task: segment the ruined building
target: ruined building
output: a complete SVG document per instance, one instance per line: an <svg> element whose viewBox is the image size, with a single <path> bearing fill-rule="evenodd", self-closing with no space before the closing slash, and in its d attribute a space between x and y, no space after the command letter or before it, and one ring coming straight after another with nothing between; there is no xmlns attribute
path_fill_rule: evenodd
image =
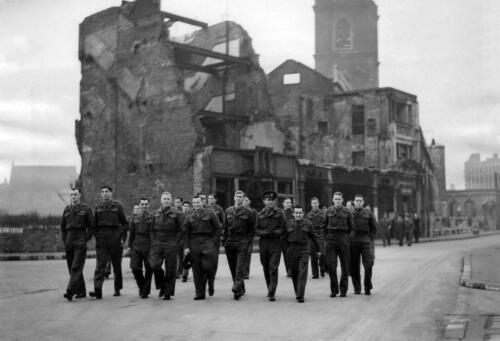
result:
<svg viewBox="0 0 500 341"><path fill-rule="evenodd" d="M270 149L239 150L243 147L255 146L255 139L260 131L253 126L272 114L272 106L266 83L266 76L260 67L251 39L242 27L232 22L219 23L213 26L160 10L160 0L138 0L134 2L123 1L121 6L111 8L89 16L80 24L79 53L82 77L81 82L80 119L76 123L76 138L82 161L80 180L85 200L93 204L98 200L99 188L106 183L114 187L115 197L121 200L128 209L142 196L150 197L155 205L165 189L187 199L195 192L217 191L221 205L229 205L233 189L250 189L257 200L260 189L270 188L291 190L296 174L295 157L277 154ZM169 28L176 22L188 23L199 29L186 37L170 37Z"/></svg>

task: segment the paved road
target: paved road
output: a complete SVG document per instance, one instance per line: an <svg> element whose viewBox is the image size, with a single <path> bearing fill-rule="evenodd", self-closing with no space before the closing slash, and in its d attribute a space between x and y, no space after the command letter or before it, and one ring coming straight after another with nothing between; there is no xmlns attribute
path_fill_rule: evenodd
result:
<svg viewBox="0 0 500 341"><path fill-rule="evenodd" d="M67 275L64 261L0 262L0 338L7 340L179 340L376 340L436 340L443 335L445 315L467 310L473 294L458 286L463 252L500 243L500 235L469 240L416 244L410 247L377 248L373 296L353 296L351 287L347 298L329 298L328 279L308 280L305 304L295 302L291 280L281 275L279 281L276 303L268 302L261 268L257 253L253 255L251 278L247 283L247 295L240 301L234 301L230 292L231 282L225 257L221 256L215 296L205 301L193 301L194 291L193 282L177 283L176 294L172 301L163 301L153 297L143 301L138 296L128 265L128 259L123 260L126 270L123 297L112 297L112 282L106 282L104 286L104 299L100 301L85 299L70 303L62 298L66 283ZM88 288L92 289L91 278L95 260L88 260L85 272ZM484 305L492 309L495 305L483 298Z"/></svg>

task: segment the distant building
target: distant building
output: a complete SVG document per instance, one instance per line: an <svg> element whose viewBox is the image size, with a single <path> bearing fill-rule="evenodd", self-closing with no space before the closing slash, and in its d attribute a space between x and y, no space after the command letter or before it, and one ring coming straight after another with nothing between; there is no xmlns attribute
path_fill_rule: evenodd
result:
<svg viewBox="0 0 500 341"><path fill-rule="evenodd" d="M4 213L13 214L31 213L35 212L42 216L49 215L57 215L61 214L64 208L69 202L69 193L77 178L76 166L19 166L13 165L11 171L10 183L2 185L0 192L0 211Z"/></svg>
<svg viewBox="0 0 500 341"><path fill-rule="evenodd" d="M487 159L482 162L480 153L474 153L470 155L469 160L465 162L465 189L494 189L500 186L499 179L500 181L500 159L497 154L493 154L493 157Z"/></svg>

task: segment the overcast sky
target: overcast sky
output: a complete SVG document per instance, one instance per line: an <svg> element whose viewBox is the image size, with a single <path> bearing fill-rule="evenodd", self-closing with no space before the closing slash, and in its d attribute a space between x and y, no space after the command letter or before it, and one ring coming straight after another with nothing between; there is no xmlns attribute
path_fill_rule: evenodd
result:
<svg viewBox="0 0 500 341"><path fill-rule="evenodd" d="M500 0L376 0L379 12L379 39L380 85L394 87L417 95L419 100L421 125L428 143L433 138L446 146L447 187L453 182L457 189L464 187L463 171L464 163L472 152L481 152L483 159L500 151L500 66ZM74 122L79 116L79 90L80 68L77 56L78 38L78 25L86 16L109 7L121 5L119 0L0 0L0 181L10 176L10 167L12 160L19 165L75 165L80 169L80 160L74 136ZM267 73L287 59L295 59L314 68L314 25L313 0L162 0L162 9L213 24L228 18L241 24L252 36L254 48L260 55L261 65ZM185 28L177 26L179 33Z"/></svg>

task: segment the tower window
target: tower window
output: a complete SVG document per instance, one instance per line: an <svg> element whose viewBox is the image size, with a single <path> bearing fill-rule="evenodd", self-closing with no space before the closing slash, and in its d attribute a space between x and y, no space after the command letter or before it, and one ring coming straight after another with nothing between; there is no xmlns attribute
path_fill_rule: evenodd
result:
<svg viewBox="0 0 500 341"><path fill-rule="evenodd" d="M364 105L352 105L351 109L352 117L352 134L357 135L364 135L365 133L364 111Z"/></svg>
<svg viewBox="0 0 500 341"><path fill-rule="evenodd" d="M343 18L337 22L335 29L335 47L341 49L347 49L352 48L352 31L351 26L347 19Z"/></svg>

